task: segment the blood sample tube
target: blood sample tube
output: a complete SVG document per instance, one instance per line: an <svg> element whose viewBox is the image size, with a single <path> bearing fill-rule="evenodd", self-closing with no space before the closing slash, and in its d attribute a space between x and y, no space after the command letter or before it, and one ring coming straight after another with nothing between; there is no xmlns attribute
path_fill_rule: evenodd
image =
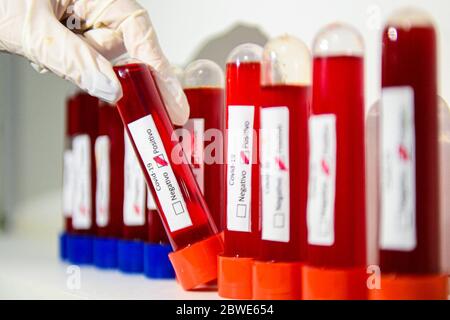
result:
<svg viewBox="0 0 450 320"><path fill-rule="evenodd" d="M217 255L223 251L223 242L219 234L189 165L187 161L178 158L179 143L155 81L157 75L155 71L145 64L135 63L129 63L114 67L124 90L123 98L118 102L118 108L130 139L138 158L147 183L151 190L170 242L174 251L169 256L180 284L187 290L195 288L217 278Z"/></svg>
<svg viewBox="0 0 450 320"><path fill-rule="evenodd" d="M123 208L123 222L122 237L118 244L118 264L119 270L125 273L142 273L144 270L144 243L148 237L148 227L146 203L147 190L145 183L145 179L131 142L125 129L121 132L124 140L124 185Z"/></svg>
<svg viewBox="0 0 450 320"><path fill-rule="evenodd" d="M181 134L183 147L199 186L202 191L211 214L217 226L221 225L224 209L224 194L218 186L224 186L223 149L224 115L224 76L220 67L211 60L197 60L186 66L183 77L183 87L190 106L190 118L184 126Z"/></svg>
<svg viewBox="0 0 450 320"><path fill-rule="evenodd" d="M79 125L79 117L72 97L68 97L66 101L66 122L65 126L66 130L65 135L63 161L63 192L62 205L64 226L64 230L60 235L59 241L60 249L60 258L65 261L68 257L67 254L67 237L72 231L72 222L73 200L74 181L75 177L74 170L74 165L72 147L72 140Z"/></svg>
<svg viewBox="0 0 450 320"><path fill-rule="evenodd" d="M258 135L260 116L260 77L262 50L260 46L253 44L243 44L233 49L228 58L226 68L226 122L225 155L226 167L225 196L226 210L224 228L224 239L225 249L224 254L219 257L219 268L218 289L220 296L229 298L248 299L252 297L252 269L253 259L257 257L259 249L259 222L260 218L259 193L259 163L257 151Z"/></svg>
<svg viewBox="0 0 450 320"><path fill-rule="evenodd" d="M366 154L367 162L367 168L368 220L368 232L370 231L368 247L370 251L368 253L369 264L374 265L379 265L379 257L378 246L376 240L380 239L376 235L380 229L377 227L377 220L380 210L380 190L379 186L380 180L380 163L379 159L380 155L380 118L381 102L377 101L370 109L367 117L366 126L367 150ZM448 164L450 159L450 110L448 106L442 98L438 97L439 105L439 132L438 136L439 146L439 159L440 177L440 205L441 215L440 219L441 227L441 242L442 267L443 273L449 274L449 270L450 262L448 254L450 246L449 235L449 223L448 214L450 213L448 200L445 194L448 188L450 173ZM379 289L382 281L378 280L373 282L374 286L369 288L374 290ZM410 298L425 299L429 293L424 294L426 295L416 296L410 296ZM374 299L378 299L377 292L373 292L370 296ZM405 296L398 295L391 298L399 299ZM417 292L410 292L417 295Z"/></svg>
<svg viewBox="0 0 450 320"><path fill-rule="evenodd" d="M72 140L72 151L75 181L74 180L72 223L72 234L67 240L68 259L71 263L78 264L88 264L93 262L93 238L96 232L95 217L95 206L96 172L94 146L98 132L98 108L99 100L83 92L78 92L72 99L73 107L79 119L78 125L75 131Z"/></svg>
<svg viewBox="0 0 450 320"><path fill-rule="evenodd" d="M442 266L443 271L450 277L450 199L446 194L447 190L450 190L450 165L449 167L450 159L450 109L445 100L440 97L439 100L439 120L440 125L439 134L440 162L440 200L441 204L440 208L441 212L441 232L442 244L441 248Z"/></svg>
<svg viewBox="0 0 450 320"><path fill-rule="evenodd" d="M380 175L379 179L380 215L379 241L380 249L381 289L370 290L371 298L378 299L447 299L447 278L440 269L439 180L437 73L436 33L431 18L419 10L408 8L394 13L389 19L383 33L382 68L382 94L380 108L379 135L379 149Z"/></svg>
<svg viewBox="0 0 450 320"><path fill-rule="evenodd" d="M104 102L100 102L99 117L99 130L97 139L95 143L96 171L97 171L96 204L96 224L97 228L96 233L97 237L94 241L94 264L100 268L113 268L117 267L117 239L121 238L122 229L123 192L124 172L124 132L123 125L116 107Z"/></svg>
<svg viewBox="0 0 450 320"><path fill-rule="evenodd" d="M309 179L307 213L308 245L307 265L303 268L303 295L305 299L365 299L367 295L366 284L365 166L364 105L364 51L362 38L354 28L343 24L331 24L320 31L313 44L313 86L312 111L309 123Z"/></svg>
<svg viewBox="0 0 450 320"><path fill-rule="evenodd" d="M266 44L263 54L261 77L262 88L261 101L260 159L261 165L261 235L260 254L253 268L253 299L301 299L301 268L306 256L306 211L308 180L308 118L311 105L311 56L306 45L297 38L285 35L273 39Z"/></svg>
<svg viewBox="0 0 450 320"><path fill-rule="evenodd" d="M148 236L147 242L144 245L144 273L148 278L157 279L171 279L175 277L175 273L168 256L172 252L172 248L157 210L157 205L150 190L147 187L147 214Z"/></svg>

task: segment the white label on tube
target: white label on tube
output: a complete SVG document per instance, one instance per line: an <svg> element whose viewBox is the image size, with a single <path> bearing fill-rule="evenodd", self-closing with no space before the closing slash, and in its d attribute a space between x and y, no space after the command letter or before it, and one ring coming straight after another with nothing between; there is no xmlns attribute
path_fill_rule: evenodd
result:
<svg viewBox="0 0 450 320"><path fill-rule="evenodd" d="M72 150L65 150L63 158L63 211L64 217L71 217L73 212L74 188L75 178L73 153Z"/></svg>
<svg viewBox="0 0 450 320"><path fill-rule="evenodd" d="M141 158L147 170L160 203L171 232L177 231L192 226L192 222L179 185L172 168L161 138L151 115L148 115L129 124L127 124Z"/></svg>
<svg viewBox="0 0 450 320"><path fill-rule="evenodd" d="M75 177L74 199L73 218L72 223L75 230L85 230L90 228L92 223L92 201L91 178L91 143L89 135L85 134L74 137L73 142L73 149Z"/></svg>
<svg viewBox="0 0 450 320"><path fill-rule="evenodd" d="M381 148L380 152L381 160L381 210L380 233L380 249L391 250L410 251L415 249L417 243L416 238L415 159L414 95L412 87L393 87L383 89L382 93L381 110L380 136Z"/></svg>
<svg viewBox="0 0 450 320"><path fill-rule="evenodd" d="M336 117L332 114L310 116L309 123L309 137L310 145L309 168L309 181L308 192L307 215L308 243L312 245L327 246L333 245L335 240L334 223L335 216L334 212L335 200L336 162Z"/></svg>
<svg viewBox="0 0 450 320"><path fill-rule="evenodd" d="M97 138L95 144L96 172L97 176L96 185L96 226L103 227L107 226L109 222L110 208L109 203L110 205L110 141L108 136L104 135Z"/></svg>
<svg viewBox="0 0 450 320"><path fill-rule="evenodd" d="M227 152L227 229L232 231L251 232L251 194L253 151L254 110L254 106L228 106L228 124L227 141L228 145Z"/></svg>
<svg viewBox="0 0 450 320"><path fill-rule="evenodd" d="M147 186L147 209L150 210L157 210L157 208L156 203L152 194L149 188Z"/></svg>
<svg viewBox="0 0 450 320"><path fill-rule="evenodd" d="M145 224L146 209L146 188L145 179L134 151L132 145L126 132L124 137L125 145L124 170L124 215L123 213L124 224L128 226L141 226Z"/></svg>
<svg viewBox="0 0 450 320"><path fill-rule="evenodd" d="M290 193L289 150L289 111L287 107L272 107L261 109L261 138L260 143L261 165L262 203L262 239L267 240L281 242L289 242L290 238Z"/></svg>
<svg viewBox="0 0 450 320"><path fill-rule="evenodd" d="M188 141L188 152L185 154L190 155L190 162L191 168L198 184L203 194L204 192L204 129L205 131L204 119L200 118L193 118L188 120L184 127L186 129L189 131L189 135L190 141ZM186 142L183 143L186 145Z"/></svg>

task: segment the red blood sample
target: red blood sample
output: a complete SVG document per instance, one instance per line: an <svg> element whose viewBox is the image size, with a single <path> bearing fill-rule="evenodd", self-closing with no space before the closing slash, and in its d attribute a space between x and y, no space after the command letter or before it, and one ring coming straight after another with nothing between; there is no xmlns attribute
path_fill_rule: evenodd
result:
<svg viewBox="0 0 450 320"><path fill-rule="evenodd" d="M156 203L151 192L147 186L147 207L146 205L147 211L147 241L152 244L170 244L165 230L157 209Z"/></svg>
<svg viewBox="0 0 450 320"><path fill-rule="evenodd" d="M289 189L289 193L290 197L289 202L289 241L286 242L282 241L265 240L263 235L260 246L261 250L259 259L267 261L304 261L306 257L306 213L308 178L308 159L307 155L308 137L308 131L307 122L310 109L311 90L310 86L282 85L274 85L272 86L263 86L261 104L263 109L273 107L286 107L289 111ZM287 170L284 166L281 158L279 164L280 171ZM264 177L260 183L264 183Z"/></svg>
<svg viewBox="0 0 450 320"><path fill-rule="evenodd" d="M231 137L226 138L226 180L225 186L226 198L226 219L224 230L225 256L236 257L254 257L258 256L260 234L259 229L260 222L259 205L259 190L260 182L258 153L257 155L258 133L260 126L260 73L261 67L260 62L244 62L239 63L229 62L226 67L226 127L229 133L232 130L241 131L240 135L241 141L237 141L243 149L239 154L234 154L233 160L230 159L230 153L229 149ZM244 126L234 125L230 129L230 107L233 108L233 118L240 118L239 109L247 109ZM242 172L232 172L237 164L252 167L247 171L252 175L250 180ZM230 184L236 184L241 186L238 191L230 189ZM254 135L250 142L250 133ZM244 184L243 179L248 179Z"/></svg>
<svg viewBox="0 0 450 320"><path fill-rule="evenodd" d="M411 103L402 111L410 117L407 127L403 128L411 138L409 145L400 143L398 150L399 155L411 170L408 175L412 180L402 186L404 202L411 206L402 212L409 219L410 225L396 232L387 225L393 221L389 216L393 215L387 198L385 208L381 207L380 246L380 266L383 273L423 274L439 272L440 251L439 240L439 182L437 76L436 33L430 20L426 16L419 17L419 21L410 20L411 24L403 24L401 19L390 21L383 32L382 79L383 97L390 94L410 95ZM382 99L383 111L392 118L395 105ZM380 160L383 168L386 158L382 156ZM397 234L397 240L391 240L393 232ZM381 191L380 197L387 196L387 191ZM385 162L385 170L389 169L389 163ZM386 176L382 172L381 179ZM398 216L400 210L395 210Z"/></svg>
<svg viewBox="0 0 450 320"><path fill-rule="evenodd" d="M367 295L366 275L366 245L365 160L364 107L364 48L361 36L352 27L342 24L331 24L323 29L315 39L313 51L313 84L312 107L309 123L309 171L307 217L308 237L307 262L303 274L303 295L305 299L365 299Z"/></svg>
<svg viewBox="0 0 450 320"><path fill-rule="evenodd" d="M261 125L259 146L261 186L260 190L261 212L261 231L260 252L253 266L253 299L302 299L302 268L306 255L306 212L308 181L308 118L310 110L311 56L307 47L300 39L287 35L271 39L265 46L262 60L261 83Z"/></svg>
<svg viewBox="0 0 450 320"><path fill-rule="evenodd" d="M185 157L179 158L180 146L154 78L156 74L148 65L133 63L113 68L121 81L124 94L122 99L118 103L119 111L137 156L146 180L157 206L168 237L174 251L169 256L180 283L184 289L189 290L213 280L217 277L217 256L223 249L223 244L213 220L190 167Z"/></svg>
<svg viewBox="0 0 450 320"><path fill-rule="evenodd" d="M224 186L223 148L224 120L224 92L223 88L224 78L223 73L219 66L213 62L208 60L197 60L187 66L184 75L183 87L190 106L190 121L183 127L189 131L190 142L188 158L190 154L190 164L199 185L202 191L211 214L217 226L221 226L221 220L225 213L224 193L216 186Z"/></svg>
<svg viewBox="0 0 450 320"><path fill-rule="evenodd" d="M216 235L217 229L213 221L190 168L188 164L176 164L172 158L176 154L173 149L179 150L178 143L174 137L174 129L161 98L150 68L142 64L135 63L121 66L115 66L115 70L121 82L124 93L123 97L118 103L118 108L133 146L139 157L139 161L147 182L150 187L162 219L171 244L174 250L182 249L197 242ZM141 140L149 142L147 155L141 146ZM143 135L139 136L140 123L144 126ZM147 159L148 155L152 155L152 162ZM173 174L169 171L173 170Z"/></svg>
<svg viewBox="0 0 450 320"><path fill-rule="evenodd" d="M98 132L98 106L99 100L83 92L78 92L71 100L79 121L79 125L74 129L72 141L72 148L74 155L76 182L74 193L74 207L72 219L73 233L80 234L94 235L96 228L95 224L96 172L94 146Z"/></svg>
<svg viewBox="0 0 450 320"><path fill-rule="evenodd" d="M258 151L258 133L260 126L260 82L262 47L249 43L236 47L229 55L226 68L226 103L225 120L226 124L225 147L225 181L224 190L225 194L224 235L225 251L219 258L219 269L218 288L219 294L223 297L238 299L252 299L252 277L253 259L257 257L259 251L260 223L260 207L259 194L260 184Z"/></svg>
<svg viewBox="0 0 450 320"><path fill-rule="evenodd" d="M308 262L312 265L333 268L364 267L366 262L365 213L365 196L364 99L364 85L363 60L362 56L343 56L315 56L313 63L313 87L312 116L325 115L333 115L335 120L335 195L332 199L331 209L334 213L333 221L334 227L326 231L334 230L334 236L326 235L322 245L308 243ZM320 169L330 174L330 164L323 161Z"/></svg>
<svg viewBox="0 0 450 320"><path fill-rule="evenodd" d="M97 208L96 213L97 235L101 237L110 237L119 238L122 234L122 221L123 203L124 181L124 132L123 125L116 107L100 101L99 118L99 131L95 148L97 165L97 197L96 202Z"/></svg>
<svg viewBox="0 0 450 320"><path fill-rule="evenodd" d="M364 81L364 48L362 38L354 28L344 24L331 24L320 31L314 42L313 51L313 83L312 110L309 121L309 170L307 216L308 235L307 262L303 270L303 298L308 299L363 299L367 298L366 247L365 160Z"/></svg>

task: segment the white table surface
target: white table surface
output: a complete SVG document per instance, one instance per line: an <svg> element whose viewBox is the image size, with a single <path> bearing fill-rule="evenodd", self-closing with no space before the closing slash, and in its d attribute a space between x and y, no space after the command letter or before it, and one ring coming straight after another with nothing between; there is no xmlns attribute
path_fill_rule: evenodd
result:
<svg viewBox="0 0 450 320"><path fill-rule="evenodd" d="M70 280L72 274L69 264L60 261L57 254L57 240L28 238L22 235L0 235L0 299L201 299L219 299L216 292L206 291L186 292L173 280L150 280L141 275L126 275L116 271L107 271L99 270L94 267L79 267L80 285L78 289L73 289L73 286L67 284Z"/></svg>

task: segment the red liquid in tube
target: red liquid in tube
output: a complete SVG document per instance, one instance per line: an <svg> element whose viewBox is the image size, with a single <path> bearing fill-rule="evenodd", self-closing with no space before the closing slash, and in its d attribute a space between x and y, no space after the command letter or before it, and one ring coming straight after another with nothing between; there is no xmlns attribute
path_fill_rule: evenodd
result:
<svg viewBox="0 0 450 320"><path fill-rule="evenodd" d="M251 186L251 193L248 199L247 217L250 217L248 223L247 231L235 231L230 228L230 222L226 221L224 232L225 248L224 255L232 257L255 257L258 255L259 241L259 171L257 149L258 138L257 135L260 125L260 108L259 104L260 90L260 72L261 66L259 62L244 62L239 64L231 63L227 63L226 76L227 82L226 105L227 103L226 120L227 130L230 130L230 106L232 106L234 114L239 118L239 110L240 106L248 106L253 107L249 114L253 121L253 125L247 129L253 131L252 149L240 153L238 161L251 165L251 181L248 182ZM230 215L232 210L229 199L226 205ZM231 181L226 182L226 193L230 192L228 185ZM252 159L247 158L248 152L252 152ZM230 162L227 165L227 176L230 169ZM227 153L230 140L226 141L227 147Z"/></svg>
<svg viewBox="0 0 450 320"><path fill-rule="evenodd" d="M364 52L362 40L357 31L347 25L333 24L322 30L317 37L314 44L312 112L309 122L309 181L307 215L308 237L307 265L304 269L303 292L305 299L363 299L367 298L366 273L366 238L365 171L364 70Z"/></svg>
<svg viewBox="0 0 450 320"><path fill-rule="evenodd" d="M415 163L415 193L417 244L413 250L400 251L396 250L382 249L380 253L380 264L383 272L415 273L437 273L439 269L439 235L438 156L438 135L437 99L436 36L433 26L426 26L422 27L414 27L410 29L396 28L396 42L389 39L389 27L386 28L383 34L382 88L399 87L410 87L414 93L414 107ZM387 114L389 109L385 108Z"/></svg>
<svg viewBox="0 0 450 320"><path fill-rule="evenodd" d="M436 35L431 19L424 13L411 8L399 11L391 17L383 33L382 70L382 93L379 124L379 147L380 174L379 178L380 218L379 234L381 279L381 290L371 290L371 298L378 299L447 299L448 290L447 277L441 273L440 260L439 163L438 131L437 62Z"/></svg>
<svg viewBox="0 0 450 320"><path fill-rule="evenodd" d="M290 196L289 205L289 226L289 242L279 241L261 240L259 259L265 261L304 261L306 257L306 210L308 178L308 160L307 156L308 142L308 132L307 121L310 110L311 90L310 86L281 85L262 86L262 113L266 108L275 107L287 107L289 116L288 126L289 130L289 184L290 188L289 192ZM277 162L281 171L288 169L281 158Z"/></svg>
<svg viewBox="0 0 450 320"><path fill-rule="evenodd" d="M157 87L150 67L143 64L130 64L114 67L122 86L125 95L118 103L118 108L135 151L137 155L148 186L151 190L170 242L175 252L169 255L180 283L186 289L191 289L217 278L216 255L222 251L222 240L217 234L217 229L213 221L190 168L187 163L178 163L179 159L173 159L176 155L178 148L178 143L174 137L174 130Z"/></svg>
<svg viewBox="0 0 450 320"><path fill-rule="evenodd" d="M160 217L156 208L156 203L155 205L154 200L150 200L152 204L149 204L149 198L153 199L150 190L148 195L147 193L147 211L148 231L148 235L147 242L155 244L169 244L169 241L167 235Z"/></svg>
<svg viewBox="0 0 450 320"><path fill-rule="evenodd" d="M332 114L335 118L336 128L335 132L336 146L336 168L334 210L334 245L328 246L308 245L308 262L316 266L342 268L365 266L366 249L365 232L365 201L364 132L363 57L314 57L313 96L312 115ZM325 162L322 168L326 169Z"/></svg>
<svg viewBox="0 0 450 320"><path fill-rule="evenodd" d="M306 256L306 211L308 180L308 120L311 98L311 56L307 46L300 40L290 35L283 35L272 39L266 43L263 53L261 77L261 113L259 148L261 186L260 190L261 212L261 231L260 252L253 266L253 299L264 299L268 300L279 299L302 299L302 269Z"/></svg>
<svg viewBox="0 0 450 320"><path fill-rule="evenodd" d="M122 222L124 183L124 132L123 125L116 107L101 102L99 112L99 130L95 148L97 167L97 195L96 204L97 208L96 213L97 235L101 237L107 237L120 238L122 234Z"/></svg>
<svg viewBox="0 0 450 320"><path fill-rule="evenodd" d="M221 144L221 141L216 141L215 138L210 142L208 137L211 133L211 129L215 129L223 135L224 119L224 90L221 88L212 88L204 87L202 88L188 88L184 89L187 98L190 106L190 119L184 127L190 131L192 140L191 153L192 157L190 162L199 185L203 193L209 209L214 220L217 226L221 226L221 220L223 216L224 206L223 192L217 189L217 185L222 186L224 183L222 148L217 149L211 154L207 152L207 146L211 143L217 143ZM195 157L196 153L196 147L195 136L192 132L197 131L196 126L201 131L205 139L201 148L203 155L198 159ZM211 155L213 159L205 159Z"/></svg>
<svg viewBox="0 0 450 320"><path fill-rule="evenodd" d="M226 103L225 120L226 124L225 149L225 195L226 211L224 217L224 254L219 257L219 275L218 282L219 296L237 299L252 299L252 275L253 259L258 256L259 248L260 227L259 182L258 135L260 124L260 81L262 48L253 44L243 44L234 49L231 53L226 66Z"/></svg>
<svg viewBox="0 0 450 320"><path fill-rule="evenodd" d="M124 157L122 158L124 161L124 186L122 238L126 240L137 240L146 241L148 236L148 227L146 203L147 189L146 190L145 180L141 170L140 165L126 131L122 132L124 140Z"/></svg>

